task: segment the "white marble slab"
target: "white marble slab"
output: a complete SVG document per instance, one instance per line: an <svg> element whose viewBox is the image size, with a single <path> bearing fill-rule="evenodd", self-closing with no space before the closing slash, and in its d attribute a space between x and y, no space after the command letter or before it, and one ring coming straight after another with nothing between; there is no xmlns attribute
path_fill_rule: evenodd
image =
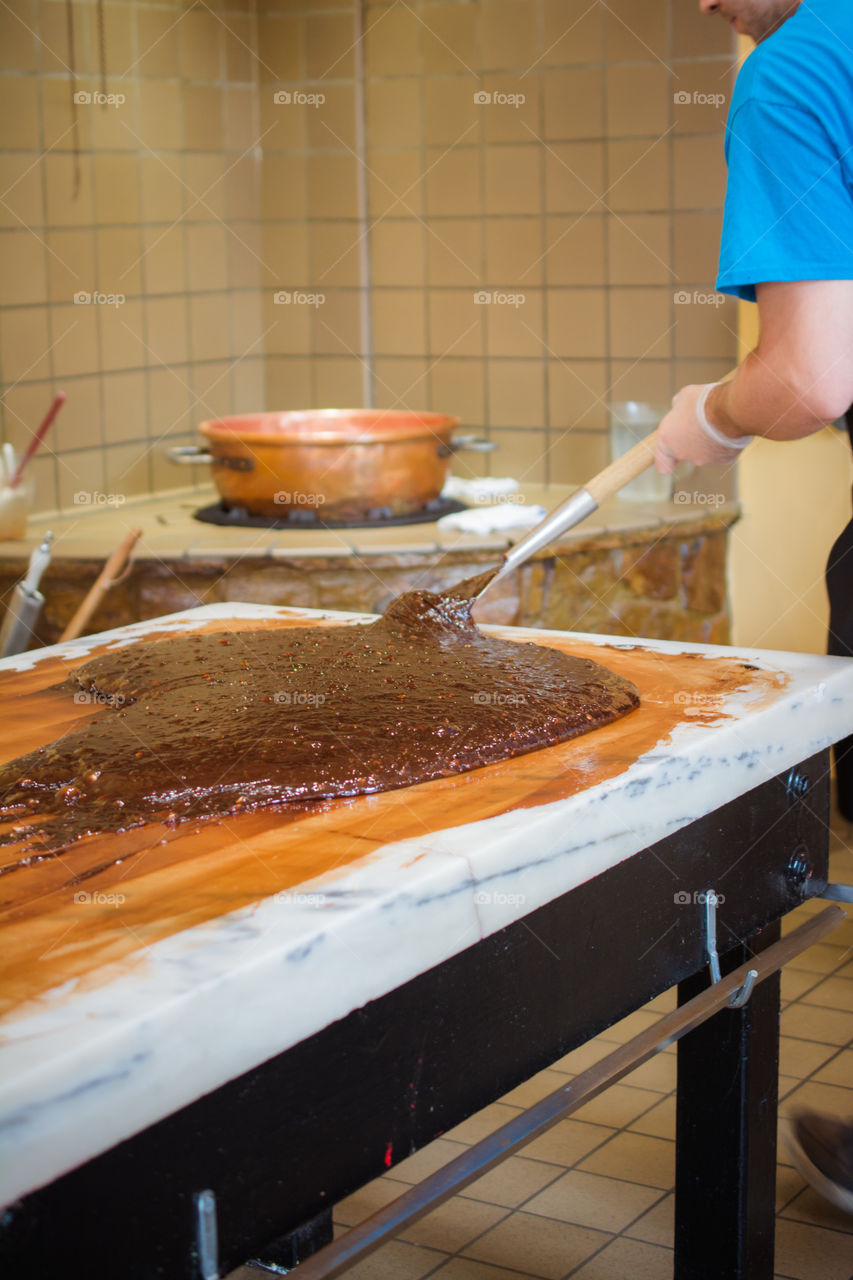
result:
<svg viewBox="0 0 853 1280"><path fill-rule="evenodd" d="M757 703L747 692L726 697L721 708L729 717L712 724L683 723L667 744L642 755L626 772L571 797L385 846L327 882L322 877L146 947L146 964L117 965L117 977L91 990L72 980L0 1021L0 1205L25 1194L405 982L853 731L853 660L645 641L642 647L659 652L735 657L788 675L787 687ZM28 668L58 651L80 654L109 638L131 644L153 630L182 630L217 618L322 617L338 621L363 621L364 616L230 604L209 606L0 662L0 670ZM496 635L546 642L556 634L518 628L487 628ZM633 646L637 643L583 634L580 642Z"/></svg>

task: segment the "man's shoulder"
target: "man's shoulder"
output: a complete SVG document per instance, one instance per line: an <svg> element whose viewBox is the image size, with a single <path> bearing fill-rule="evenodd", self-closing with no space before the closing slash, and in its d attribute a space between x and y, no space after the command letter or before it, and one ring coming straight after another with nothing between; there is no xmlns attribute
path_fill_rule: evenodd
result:
<svg viewBox="0 0 853 1280"><path fill-rule="evenodd" d="M746 60L738 76L733 101L733 109L754 102L818 111L827 98L838 97L849 102L853 79L853 5L846 0L808 0L771 36L755 48Z"/></svg>

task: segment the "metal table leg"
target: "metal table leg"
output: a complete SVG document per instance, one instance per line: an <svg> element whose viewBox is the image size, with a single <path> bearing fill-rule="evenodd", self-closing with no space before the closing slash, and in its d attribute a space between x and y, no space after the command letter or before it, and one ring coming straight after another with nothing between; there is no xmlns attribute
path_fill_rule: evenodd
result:
<svg viewBox="0 0 853 1280"><path fill-rule="evenodd" d="M685 1037L678 1045L676 1177L675 1280L773 1280L780 990L779 973L758 985L743 1009L724 1010ZM725 974L777 940L780 930L778 921L722 956L721 967ZM679 984L679 1003L684 1003L710 984L704 972Z"/></svg>

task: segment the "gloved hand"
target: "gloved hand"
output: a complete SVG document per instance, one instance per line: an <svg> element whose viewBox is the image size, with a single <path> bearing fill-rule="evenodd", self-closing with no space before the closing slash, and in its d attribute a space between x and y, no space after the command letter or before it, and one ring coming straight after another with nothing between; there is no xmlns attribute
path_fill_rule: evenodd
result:
<svg viewBox="0 0 853 1280"><path fill-rule="evenodd" d="M730 465L736 461L742 449L752 441L752 436L729 437L712 425L708 420L705 409L705 403L710 392L718 383L690 385L681 389L673 398L673 406L659 426L655 454L655 466L660 474L670 474L679 461L688 461L697 465Z"/></svg>

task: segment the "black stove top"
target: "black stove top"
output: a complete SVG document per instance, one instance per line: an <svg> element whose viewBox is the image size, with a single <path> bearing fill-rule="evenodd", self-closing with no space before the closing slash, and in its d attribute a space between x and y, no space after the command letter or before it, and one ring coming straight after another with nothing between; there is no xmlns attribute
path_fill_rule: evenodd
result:
<svg viewBox="0 0 853 1280"><path fill-rule="evenodd" d="M325 519L313 508L283 509L281 517L269 517L250 514L244 507L227 507L218 502L195 512L193 517L202 522L229 527L313 530L351 528L377 528L394 527L433 522L442 516L466 510L466 504L452 499L438 498L430 502L418 512L396 516L386 509L377 511L362 519L345 520Z"/></svg>

